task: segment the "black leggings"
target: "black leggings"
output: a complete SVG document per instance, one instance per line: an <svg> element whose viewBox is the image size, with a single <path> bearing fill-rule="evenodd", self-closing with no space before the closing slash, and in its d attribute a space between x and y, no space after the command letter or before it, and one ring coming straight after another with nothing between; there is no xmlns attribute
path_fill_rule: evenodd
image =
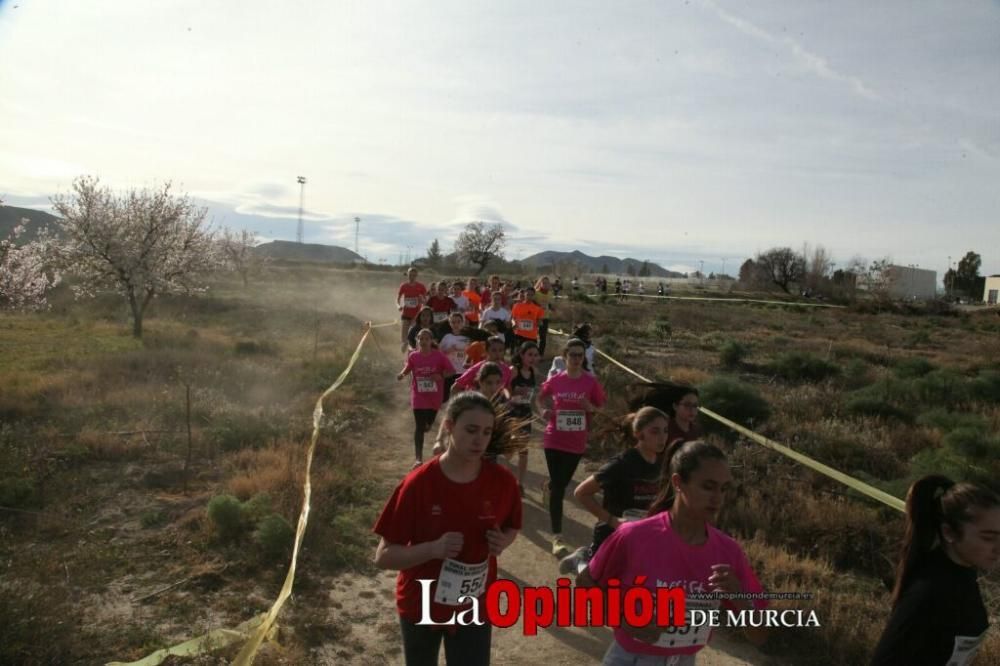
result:
<svg viewBox="0 0 1000 666"><path fill-rule="evenodd" d="M425 434L432 426L436 417L437 411L430 409L414 409L413 412L415 420L414 441L415 456L417 460L422 460L422 456Z"/></svg>
<svg viewBox="0 0 1000 666"><path fill-rule="evenodd" d="M454 626L454 633L449 633L450 627L421 626L400 617L404 656L406 666L437 666L440 647L443 638L445 650L445 661L448 666L488 666L490 661L491 634L492 626L488 620L481 625Z"/></svg>
<svg viewBox="0 0 1000 666"><path fill-rule="evenodd" d="M561 534L562 530L563 504L564 494L582 457L582 454L576 454L554 449L545 448L544 452L550 479L549 486L549 507L551 527L554 534Z"/></svg>
<svg viewBox="0 0 1000 666"><path fill-rule="evenodd" d="M538 335L539 356L544 356L546 346L548 329L549 325L549 320L547 318L539 320Z"/></svg>

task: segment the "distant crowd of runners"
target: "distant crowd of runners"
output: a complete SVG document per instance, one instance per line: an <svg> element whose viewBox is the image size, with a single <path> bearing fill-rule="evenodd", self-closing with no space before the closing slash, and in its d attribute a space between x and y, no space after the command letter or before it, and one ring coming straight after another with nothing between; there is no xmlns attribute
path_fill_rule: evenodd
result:
<svg viewBox="0 0 1000 666"><path fill-rule="evenodd" d="M533 421L539 423L548 477L541 490L551 527L551 550L561 575L574 575L577 587L681 586L691 597L688 608L760 610L768 601L731 596L764 591L740 544L714 526L733 478L724 450L702 439L697 388L669 383L640 385L628 398L628 413L620 418L622 450L576 487L574 497L597 519L591 541L571 550L562 535L564 495L586 449L596 413L605 407L607 396L595 372L591 325L579 323L543 372L550 316L558 311L556 282L544 276L528 284L493 276L482 287L476 278L423 285L412 267L397 293L404 361L397 379L410 378L410 404L415 421L413 466L386 504L373 530L381 537L374 560L379 567L399 570L396 593L406 664L436 666L443 641L447 664L489 664L492 624L435 625L422 622L426 610L439 623L471 606L458 590L478 598L497 577L497 557L514 542L522 526L522 500ZM989 627L976 572L994 567L1000 558L1000 497L983 487L929 475L913 483L907 497L906 532L886 627L871 664L969 664ZM621 625L616 630L603 664L690 666L711 636L711 629ZM444 408L431 459L424 461L424 440ZM429 608L422 603L420 580L433 579ZM747 638L761 643L764 629L746 628ZM626 296L633 286L615 288Z"/></svg>

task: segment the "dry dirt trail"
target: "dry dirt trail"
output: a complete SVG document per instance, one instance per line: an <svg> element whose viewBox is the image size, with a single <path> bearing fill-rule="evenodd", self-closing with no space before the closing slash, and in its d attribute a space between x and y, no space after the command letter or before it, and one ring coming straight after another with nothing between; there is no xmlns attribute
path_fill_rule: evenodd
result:
<svg viewBox="0 0 1000 666"><path fill-rule="evenodd" d="M347 619L346 635L335 643L328 643L313 653L327 664L402 664L401 642L394 602L395 572L379 572L372 577L347 574L336 578L330 591L329 604L340 613L341 627ZM499 576L517 581L522 586L554 585L558 576L558 562L550 553L550 534L547 511L541 504L540 482L547 476L537 432L529 456L529 470L525 485L527 493L523 503L524 525L516 541L499 559ZM562 628L540 629L535 637L524 637L520 623L508 629L493 629L493 664L519 664L573 665L599 663L612 639L612 631L602 628ZM378 474L393 485L404 476L412 463L412 413L407 409L408 391L404 381L397 387L398 411L383 420L385 437L377 446L384 452L377 464ZM766 664L768 660L742 639L720 635L717 631L711 646L699 653L698 664L704 666L734 666ZM572 487L567 493L564 520L564 536L571 547L582 545L590 539L593 519L572 497ZM573 479L577 484L591 472L582 465ZM428 437L425 455L429 455L432 437Z"/></svg>

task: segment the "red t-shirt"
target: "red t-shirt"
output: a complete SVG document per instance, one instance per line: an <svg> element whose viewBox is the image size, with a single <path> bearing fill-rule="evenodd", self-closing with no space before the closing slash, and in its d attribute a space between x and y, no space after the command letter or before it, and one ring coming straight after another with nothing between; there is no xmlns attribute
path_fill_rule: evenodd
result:
<svg viewBox="0 0 1000 666"><path fill-rule="evenodd" d="M446 532L457 531L464 535L463 547L455 560L469 564L477 564L488 560L487 588L496 578L496 558L490 554L486 534L488 529L495 527L520 530L522 525L522 507L516 479L506 468L484 459L479 476L473 482L457 483L447 478L440 466L440 458L436 457L409 473L397 487L372 530L388 542L401 545L413 545L436 540ZM421 589L417 579L434 579L429 594L434 597L443 560L435 559L399 572L396 589L397 609L401 617L413 622L421 620ZM468 609L472 605L448 606L431 601L431 614L435 622L447 621L454 612Z"/></svg>
<svg viewBox="0 0 1000 666"><path fill-rule="evenodd" d="M450 297L434 295L429 298L426 303L432 310L434 323L438 323L447 320L449 314L458 307Z"/></svg>
<svg viewBox="0 0 1000 666"><path fill-rule="evenodd" d="M420 310L427 292L426 288L421 282L405 282L401 284L397 293L397 303L399 303L401 297L403 307L401 317L407 319L414 319Z"/></svg>

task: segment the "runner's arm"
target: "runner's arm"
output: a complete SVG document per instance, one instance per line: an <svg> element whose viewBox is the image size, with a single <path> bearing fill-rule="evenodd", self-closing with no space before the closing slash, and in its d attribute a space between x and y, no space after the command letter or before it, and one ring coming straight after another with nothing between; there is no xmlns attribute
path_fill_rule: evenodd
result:
<svg viewBox="0 0 1000 666"><path fill-rule="evenodd" d="M377 548L374 560L376 567L383 569L401 570L411 568L432 560L456 556L462 547L463 537L460 532L447 532L436 540L407 546L391 543L382 538Z"/></svg>
<svg viewBox="0 0 1000 666"><path fill-rule="evenodd" d="M574 495L586 509L600 521L605 523L615 530L621 522L613 515L599 504L596 499L596 494L601 490L601 486L594 475L591 475L576 487L574 491Z"/></svg>

